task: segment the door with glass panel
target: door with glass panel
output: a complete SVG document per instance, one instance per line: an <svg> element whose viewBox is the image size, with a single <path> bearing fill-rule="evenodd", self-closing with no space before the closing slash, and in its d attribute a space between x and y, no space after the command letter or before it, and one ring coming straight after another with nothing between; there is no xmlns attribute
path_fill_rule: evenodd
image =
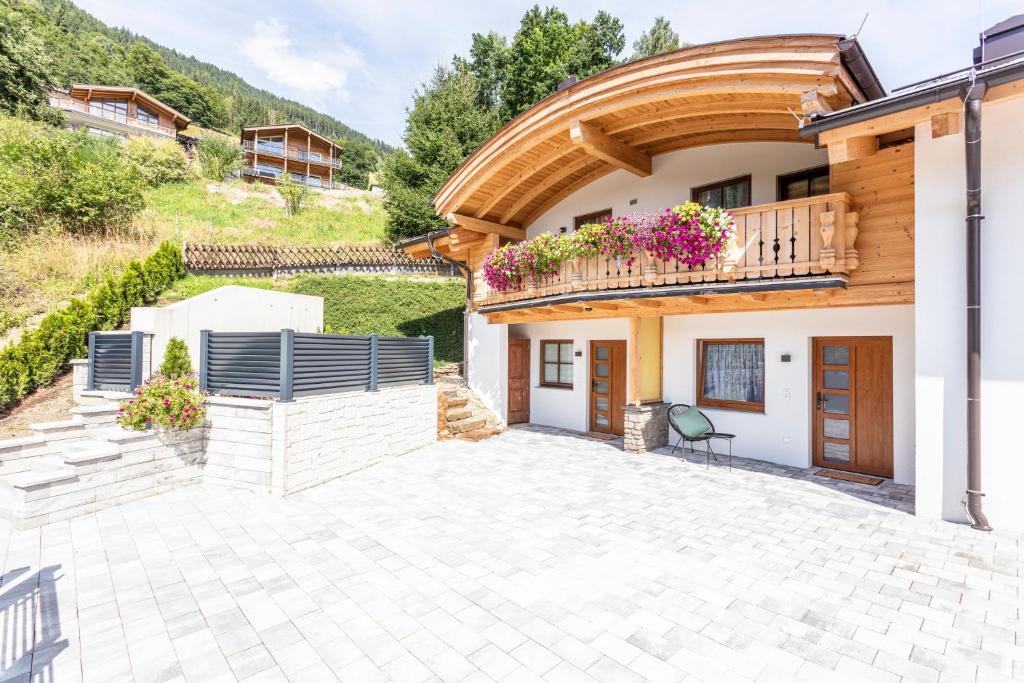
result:
<svg viewBox="0 0 1024 683"><path fill-rule="evenodd" d="M838 338L816 338L813 343L814 403L814 464L818 466L892 478L893 467L892 337L843 337Z"/></svg>
<svg viewBox="0 0 1024 683"><path fill-rule="evenodd" d="M589 427L591 431L620 435L624 434L624 416L626 381L626 343L624 340L590 341L590 412Z"/></svg>

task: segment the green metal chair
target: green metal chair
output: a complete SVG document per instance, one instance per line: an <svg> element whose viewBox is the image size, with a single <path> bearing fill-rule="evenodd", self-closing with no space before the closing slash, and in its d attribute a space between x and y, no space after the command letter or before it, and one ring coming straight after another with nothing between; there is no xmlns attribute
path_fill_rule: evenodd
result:
<svg viewBox="0 0 1024 683"><path fill-rule="evenodd" d="M690 453L695 453L692 443L701 442L705 443L706 462L709 467L711 458L718 459L710 444L711 439L717 438L729 440L729 463L731 471L732 450L731 446L733 434L720 433L716 431L712 422L705 414L694 406L686 404L675 404L670 407L668 415L669 425L680 437L673 449L673 454L682 442L685 453L686 443L690 444Z"/></svg>

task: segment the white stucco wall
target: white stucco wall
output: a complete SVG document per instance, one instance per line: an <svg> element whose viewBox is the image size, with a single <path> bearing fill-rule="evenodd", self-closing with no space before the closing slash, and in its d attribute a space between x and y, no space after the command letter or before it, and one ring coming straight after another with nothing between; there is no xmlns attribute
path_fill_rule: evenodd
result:
<svg viewBox="0 0 1024 683"><path fill-rule="evenodd" d="M810 467L812 455L812 409L811 339L818 336L889 336L893 337L894 477L899 483L914 483L914 308L910 306L888 306L673 316L664 318L664 359L663 392L666 402L693 404L695 397L696 344L698 339L764 337L766 358L765 414L705 409L718 430L737 434L733 454L799 467ZM628 339L629 324L626 318L510 325L509 337L531 338L531 422L583 431L588 429L588 377L590 340ZM573 390L540 386L540 341L546 339L573 339L574 349L584 355L575 358ZM791 354L791 363L781 363L781 354Z"/></svg>
<svg viewBox="0 0 1024 683"><path fill-rule="evenodd" d="M323 324L323 298L234 285L219 288L164 307L132 307L130 329L153 333L152 357L154 370L161 365L168 340L172 337L183 338L188 346L194 369L198 372L200 331L206 329L222 332L235 331L272 331L290 328L300 332L320 332Z"/></svg>
<svg viewBox="0 0 1024 683"><path fill-rule="evenodd" d="M964 137L962 133L932 140L929 124L920 124L916 132L915 157L917 238L916 243L917 430L918 434L917 511L919 515L966 521L962 506L966 484L966 305ZM1024 330L1019 284L1019 254L1024 252L1024 233L1019 226L1024 204L1021 180L1024 176L1024 102L1017 100L983 106L982 166L982 360L982 488L986 495L982 503L993 528L1024 530L1024 460L1020 458L1019 407L1024 401L1024 356L1019 349Z"/></svg>
<svg viewBox="0 0 1024 683"><path fill-rule="evenodd" d="M815 150L811 144L774 142L752 142L723 144L684 150L653 157L651 177L642 178L623 170L614 171L574 193L546 212L529 227L528 234L532 236L546 230L555 231L564 226L571 231L575 216L611 208L614 215L626 215L638 212L655 211L687 201L691 198L691 188L747 174L751 175L752 204L775 202L777 176L829 163L826 149ZM636 198L635 206L628 203Z"/></svg>
<svg viewBox="0 0 1024 683"><path fill-rule="evenodd" d="M469 320L468 367L468 384L486 406L503 422L507 419L507 387L508 367L507 363L508 341L508 325L489 324L483 315L472 313Z"/></svg>

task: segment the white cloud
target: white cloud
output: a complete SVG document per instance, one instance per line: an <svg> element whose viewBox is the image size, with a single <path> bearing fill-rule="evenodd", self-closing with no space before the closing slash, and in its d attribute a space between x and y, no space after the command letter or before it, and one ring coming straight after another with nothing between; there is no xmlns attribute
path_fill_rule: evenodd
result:
<svg viewBox="0 0 1024 683"><path fill-rule="evenodd" d="M300 92L316 95L332 94L345 98L348 94L345 88L350 71L362 65L362 57L357 51L338 42L332 43L330 63L299 54L294 47L286 26L277 18L257 21L242 45L242 50L247 59L261 71L268 80ZM323 36L314 36L312 40L320 40Z"/></svg>

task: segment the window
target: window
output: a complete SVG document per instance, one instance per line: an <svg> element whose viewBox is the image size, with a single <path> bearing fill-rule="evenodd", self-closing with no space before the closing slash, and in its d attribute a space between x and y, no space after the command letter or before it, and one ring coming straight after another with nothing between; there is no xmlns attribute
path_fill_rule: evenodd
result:
<svg viewBox="0 0 1024 683"><path fill-rule="evenodd" d="M819 195L828 194L830 190L829 166L825 165L794 173L778 176L777 183L777 196L779 201L804 198Z"/></svg>
<svg viewBox="0 0 1024 683"><path fill-rule="evenodd" d="M757 412L764 412L764 339L727 339L723 340L699 340L697 358L697 404L703 406Z"/></svg>
<svg viewBox="0 0 1024 683"><path fill-rule="evenodd" d="M262 163L258 163L255 168L260 176L268 177L277 177L281 175L282 169L278 167Z"/></svg>
<svg viewBox="0 0 1024 683"><path fill-rule="evenodd" d="M141 106L137 106L137 118L142 122L154 125L159 125L159 118L157 114L150 111Z"/></svg>
<svg viewBox="0 0 1024 683"><path fill-rule="evenodd" d="M87 127L87 131L90 135L113 138L119 140L127 139L125 135L89 126Z"/></svg>
<svg viewBox="0 0 1024 683"><path fill-rule="evenodd" d="M128 100L90 100L89 107L90 114L101 117L122 122L127 122L128 106Z"/></svg>
<svg viewBox="0 0 1024 683"><path fill-rule="evenodd" d="M276 136L274 137L260 138L256 146L258 152L264 152L282 156L284 152L283 136Z"/></svg>
<svg viewBox="0 0 1024 683"><path fill-rule="evenodd" d="M553 340L551 341L541 341L541 385L565 388L573 388L573 342L569 340Z"/></svg>
<svg viewBox="0 0 1024 683"><path fill-rule="evenodd" d="M725 209L731 209L749 206L751 202L751 176L747 175L694 188L691 191L691 200L706 206L713 206Z"/></svg>
<svg viewBox="0 0 1024 683"><path fill-rule="evenodd" d="M595 223L601 223L606 219L612 217L612 209L609 208L604 210L578 216L574 217L573 222L573 231L579 230L584 225Z"/></svg>

